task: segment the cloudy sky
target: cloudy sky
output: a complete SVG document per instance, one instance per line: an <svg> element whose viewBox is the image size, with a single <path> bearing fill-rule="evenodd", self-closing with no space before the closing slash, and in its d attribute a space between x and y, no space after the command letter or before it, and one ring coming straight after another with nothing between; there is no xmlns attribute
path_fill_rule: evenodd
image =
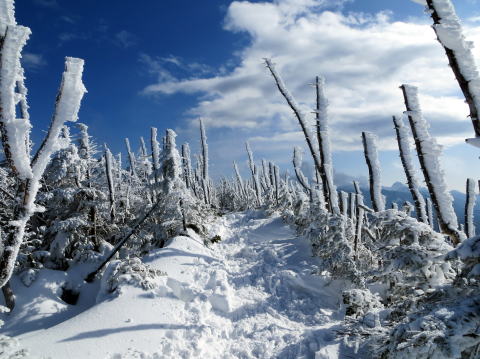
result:
<svg viewBox="0 0 480 359"><path fill-rule="evenodd" d="M398 156L391 115L402 115L404 108L400 85L406 83L418 86L424 113L431 125L431 132L444 147L443 163L451 188L463 189L466 177L480 178L479 150L463 143L473 132L468 113L444 54L430 26L431 21L422 6L409 0L277 0L271 1L181 0L143 1L141 6L133 2L84 0L77 2L57 0L26 0L17 2L17 22L32 28L33 34L23 59L27 72L32 118L38 143L42 130L47 127L65 56L77 56L86 59L85 82L88 91L80 115L100 144L106 142L116 151L123 151L123 138L127 137L136 144L140 136L148 137L150 126L176 129L180 142L188 141L194 150L198 149L198 117L205 118L210 148L212 174L231 176L231 161L236 161L246 169L244 142L249 141L257 159L265 158L276 162L286 169L290 167L293 145L304 146L303 137L290 109L285 104L262 61L266 57L272 58L287 85L310 118L314 102L313 79L319 74L326 78L330 125L335 169L343 181L366 176L367 170L361 149L361 131L370 131L379 135L384 184L389 185L396 181L405 181ZM476 0L454 0L469 39L479 44L474 54L480 60L480 12Z"/></svg>

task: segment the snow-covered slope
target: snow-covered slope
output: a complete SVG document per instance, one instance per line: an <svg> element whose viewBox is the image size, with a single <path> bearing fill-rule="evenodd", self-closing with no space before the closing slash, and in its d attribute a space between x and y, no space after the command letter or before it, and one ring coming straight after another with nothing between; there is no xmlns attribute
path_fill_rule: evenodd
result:
<svg viewBox="0 0 480 359"><path fill-rule="evenodd" d="M48 329L25 333L19 337L21 345L39 358L274 358L341 358L333 330L343 317L340 293L335 283L327 282L315 273L317 259L312 257L309 243L300 237L277 216L267 218L262 212L231 214L221 218L210 229L212 233L219 234L223 240L209 248L205 247L199 238L176 237L165 248L151 253L143 261L168 274L159 278L157 287L149 291L127 286L118 297L107 296L97 304L77 315Z"/></svg>

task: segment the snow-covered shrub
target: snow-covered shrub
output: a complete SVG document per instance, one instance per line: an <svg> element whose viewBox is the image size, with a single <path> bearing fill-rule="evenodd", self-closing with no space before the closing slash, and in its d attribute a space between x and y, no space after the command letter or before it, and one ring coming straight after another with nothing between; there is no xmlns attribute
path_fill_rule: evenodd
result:
<svg viewBox="0 0 480 359"><path fill-rule="evenodd" d="M374 232L377 240L370 243L372 253L375 253L379 266L373 271L368 281L381 283L388 287L387 302L395 302L413 294L423 292L451 282L456 276L455 264L436 259L453 249L447 242L444 236L434 231L429 225L420 222L403 212L392 209L376 213L372 217L370 223L370 229Z"/></svg>
<svg viewBox="0 0 480 359"><path fill-rule="evenodd" d="M156 279L160 276L164 276L167 274L143 263L140 258L128 258L130 259L112 261L108 266L102 278L101 288L101 292L106 293L114 293L117 295L121 294L121 288L124 286L132 286L148 290L155 288L157 284Z"/></svg>
<svg viewBox="0 0 480 359"><path fill-rule="evenodd" d="M380 300L380 297L376 294L371 293L369 289L350 289L342 293L343 298L343 302L346 306L346 316L358 317L362 316L368 313L368 312L377 311L384 308L384 307Z"/></svg>
<svg viewBox="0 0 480 359"><path fill-rule="evenodd" d="M315 219L307 230L306 234L311 241L313 255L321 259L320 266L320 270L327 270L334 279L340 278L348 280L362 287L364 286L364 280L361 269L367 261L366 259L370 256L368 251L360 250L356 254L354 250L354 228L350 220L344 216L323 212Z"/></svg>
<svg viewBox="0 0 480 359"><path fill-rule="evenodd" d="M412 312L408 317L406 322L396 326L386 338L384 343L377 348L377 353L383 358L405 359L409 358L428 359L451 359L478 358L480 354L480 295L465 299L461 292L453 292L428 300L423 310Z"/></svg>

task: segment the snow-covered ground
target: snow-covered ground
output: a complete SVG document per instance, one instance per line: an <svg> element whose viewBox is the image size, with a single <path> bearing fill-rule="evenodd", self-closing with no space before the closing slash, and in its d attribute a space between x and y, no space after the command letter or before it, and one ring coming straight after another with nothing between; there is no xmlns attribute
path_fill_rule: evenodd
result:
<svg viewBox="0 0 480 359"><path fill-rule="evenodd" d="M277 216L268 217L262 211L230 214L220 218L210 228L210 233L221 235L222 241L207 248L198 237L176 237L164 248L153 252L143 259L149 265L166 273L158 279L157 287L149 291L124 285L120 296L99 294L95 304L95 297L98 285L85 285L78 306L69 306L52 296L45 302L46 295L30 303L20 302L3 329L6 335L15 335L33 356L43 358L291 358L342 358L341 347L335 337L335 328L343 318L340 293L337 283L329 281L316 273L316 258L312 257L309 242L299 236ZM36 285L41 288L41 276L29 289Z"/></svg>

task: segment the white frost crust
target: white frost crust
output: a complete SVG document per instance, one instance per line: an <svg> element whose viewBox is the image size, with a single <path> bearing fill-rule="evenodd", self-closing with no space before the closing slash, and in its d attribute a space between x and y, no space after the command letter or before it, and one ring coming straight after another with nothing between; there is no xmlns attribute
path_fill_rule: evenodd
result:
<svg viewBox="0 0 480 359"><path fill-rule="evenodd" d="M31 33L30 29L22 26L9 26L3 45L2 52L0 74L0 105L2 108L2 120L7 136L7 141L11 151L12 160L20 179L26 179L32 177L28 144L27 138L31 128L30 122L28 118L16 118L16 105L22 99L15 92L16 82L23 79L18 76L23 73L20 63L21 52L27 41Z"/></svg>
<svg viewBox="0 0 480 359"><path fill-rule="evenodd" d="M427 223L428 220L426 212L425 201L423 195L419 192L420 184L417 176L417 172L413 164L413 162L410 147L409 134L407 128L406 128L402 119L398 117L394 117L395 125L398 131L399 137L399 144L400 150L403 154L403 158L405 167L405 170L410 178L411 184L413 188L410 188L411 191L415 192L414 196L416 197L419 202L421 210L420 217L423 222Z"/></svg>
<svg viewBox="0 0 480 359"><path fill-rule="evenodd" d="M157 128L153 127L151 129L152 155L153 159L153 167L155 171L158 171L160 167L160 147L159 143L157 139Z"/></svg>
<svg viewBox="0 0 480 359"><path fill-rule="evenodd" d="M468 230L467 237L471 237L475 236L474 216L475 194L475 180L469 177L467 180L466 196L467 196L466 204L466 208L465 219L467 226Z"/></svg>
<svg viewBox="0 0 480 359"><path fill-rule="evenodd" d="M109 191L112 197L112 200L115 200L115 189L113 177L112 173L113 163L113 157L111 152L107 146L105 144L105 156L107 167L107 173L106 173L108 181Z"/></svg>
<svg viewBox="0 0 480 359"><path fill-rule="evenodd" d="M322 149L321 149L324 154L324 161L323 166L325 170L326 177L327 183L322 185L328 186L332 211L335 213L340 213L339 208L337 190L333 180L333 167L329 139L328 133L325 129L325 131L320 131L320 134L323 139L322 144Z"/></svg>
<svg viewBox="0 0 480 359"><path fill-rule="evenodd" d="M15 15L14 8L14 0L0 0L0 37L1 35L2 37L6 30L7 26L12 26L16 25Z"/></svg>
<svg viewBox="0 0 480 359"><path fill-rule="evenodd" d="M385 210L385 202L381 190L381 170L380 163L378 158L377 143L377 137L375 134L368 132L364 132L365 144L365 150L371 164L371 168L372 172L371 174L373 182L372 198L375 203L377 208L381 211Z"/></svg>
<svg viewBox="0 0 480 359"><path fill-rule="evenodd" d="M208 150L207 139L204 124L202 119L199 120L200 124L201 143L202 153L202 163L203 167L202 172L202 177L206 180L207 180L209 176L208 169L209 165L208 156Z"/></svg>
<svg viewBox="0 0 480 359"><path fill-rule="evenodd" d="M456 215L453 208L453 199L448 190L445 180L445 175L440 163L440 159L442 152L441 146L437 144L436 140L430 134L428 129L429 127L422 114L418 98L418 88L410 85L403 85L411 110L404 113L411 117L418 137L425 165L427 170L430 175L430 180L437 199L440 213L446 225L454 229L458 229L458 223Z"/></svg>
<svg viewBox="0 0 480 359"><path fill-rule="evenodd" d="M458 63L460 71L467 81L469 89L472 95L475 106L480 113L480 77L472 50L474 46L473 41L467 41L463 33L462 26L458 17L456 14L454 6L450 0L433 0L433 5L440 18L440 24L435 24L433 27L437 35L439 40L443 46L453 51Z"/></svg>

